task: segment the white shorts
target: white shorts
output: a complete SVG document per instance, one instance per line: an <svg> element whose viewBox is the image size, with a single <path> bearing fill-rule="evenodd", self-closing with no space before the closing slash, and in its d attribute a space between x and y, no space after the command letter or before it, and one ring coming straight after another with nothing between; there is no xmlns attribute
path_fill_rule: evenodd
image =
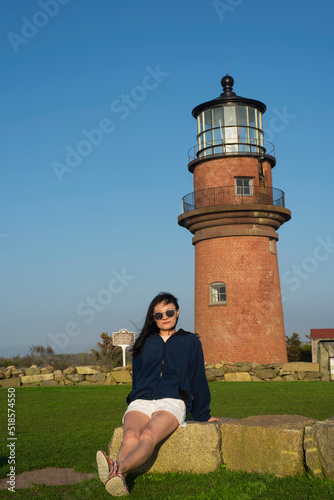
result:
<svg viewBox="0 0 334 500"><path fill-rule="evenodd" d="M167 411L173 414L179 422L179 427L186 427L186 421L185 423L186 413L186 406L184 401L182 400L171 398L164 398L162 399L154 400L150 400L138 399L130 403L123 417L122 421L124 424L124 417L128 412L133 411L137 411L141 412L145 414L151 418L153 413L160 411Z"/></svg>

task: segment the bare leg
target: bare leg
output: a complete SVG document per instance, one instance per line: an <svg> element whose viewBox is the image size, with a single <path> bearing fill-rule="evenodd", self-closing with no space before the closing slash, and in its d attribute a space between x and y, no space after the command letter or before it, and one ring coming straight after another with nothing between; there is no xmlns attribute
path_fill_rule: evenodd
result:
<svg viewBox="0 0 334 500"><path fill-rule="evenodd" d="M166 411L159 411L153 414L151 419L145 415L148 420L146 426L143 427L144 419L140 419L140 423L135 428L135 416L130 414L139 413L134 411L129 413L125 416L124 427L124 434L123 443L118 454L117 461L120 473L125 474L131 470L143 464L152 454L157 444L174 431L178 427L179 423L175 416ZM130 439L125 438L127 433ZM126 455L126 450L129 453ZM126 418L128 416L131 418Z"/></svg>
<svg viewBox="0 0 334 500"><path fill-rule="evenodd" d="M129 453L133 450L138 443L141 434L147 425L150 423L151 419L150 417L143 413L138 411L130 411L124 416L123 438L122 443L117 455L116 461L118 463L126 458Z"/></svg>

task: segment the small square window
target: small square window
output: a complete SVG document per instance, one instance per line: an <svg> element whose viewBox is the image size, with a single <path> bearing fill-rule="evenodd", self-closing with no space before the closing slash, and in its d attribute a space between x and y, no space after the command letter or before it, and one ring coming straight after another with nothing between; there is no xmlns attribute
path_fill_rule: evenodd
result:
<svg viewBox="0 0 334 500"><path fill-rule="evenodd" d="M221 282L217 282L210 285L210 304L226 304L226 284Z"/></svg>
<svg viewBox="0 0 334 500"><path fill-rule="evenodd" d="M244 177L246 178L235 178L235 194L238 196L253 196L253 189L252 178L248 178Z"/></svg>

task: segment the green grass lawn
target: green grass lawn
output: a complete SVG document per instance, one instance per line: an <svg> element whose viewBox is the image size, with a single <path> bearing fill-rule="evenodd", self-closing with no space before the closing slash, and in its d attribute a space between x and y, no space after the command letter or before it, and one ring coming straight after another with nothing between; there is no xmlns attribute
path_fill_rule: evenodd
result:
<svg viewBox="0 0 334 500"><path fill-rule="evenodd" d="M95 452L101 448L106 450L115 427L119 426L126 407L125 398L130 390L130 386L72 386L68 387L36 387L16 389L16 474L25 471L48 467L72 467L81 472L96 472ZM334 481L317 480L306 475L301 477L278 479L268 475L233 473L222 469L206 475L184 474L147 474L129 478L132 498L177 498L261 500L270 499L317 499L322 500L334 498ZM268 414L297 414L321 420L334 415L334 384L323 382L275 382L219 383L210 383L212 398L212 415L241 418L253 415ZM32 489L16 490L15 498L63 499L110 498L99 481L94 479L88 482L66 487L37 487ZM6 442L7 432L0 433L6 438L1 440L1 461L0 476L4 478L8 471ZM7 389L0 389L1 429L7 429L6 403L7 399ZM9 498L12 493L2 489L0 498Z"/></svg>

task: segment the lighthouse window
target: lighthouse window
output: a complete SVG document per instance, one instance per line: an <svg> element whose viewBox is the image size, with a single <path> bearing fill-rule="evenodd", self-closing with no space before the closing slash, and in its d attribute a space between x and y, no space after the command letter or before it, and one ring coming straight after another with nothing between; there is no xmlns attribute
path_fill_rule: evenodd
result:
<svg viewBox="0 0 334 500"><path fill-rule="evenodd" d="M247 122L247 107L243 106L237 106L237 115L238 125L248 125Z"/></svg>
<svg viewBox="0 0 334 500"><path fill-rule="evenodd" d="M241 177L243 178L235 178L235 194L239 196L251 196L253 195L253 191L252 178L245 178Z"/></svg>
<svg viewBox="0 0 334 500"><path fill-rule="evenodd" d="M228 106L224 107L224 122L225 126L234 125L236 125L236 110L235 106Z"/></svg>
<svg viewBox="0 0 334 500"><path fill-rule="evenodd" d="M223 108L221 107L217 107L219 108L213 108L213 126L214 128L218 127L221 129L223 126Z"/></svg>
<svg viewBox="0 0 334 500"><path fill-rule="evenodd" d="M255 118L255 109L253 108L249 108L249 123L250 127L256 127Z"/></svg>
<svg viewBox="0 0 334 500"><path fill-rule="evenodd" d="M204 130L208 130L212 128L211 115L211 110L206 110L204 113Z"/></svg>
<svg viewBox="0 0 334 500"><path fill-rule="evenodd" d="M215 282L217 283L212 283L210 286L210 304L214 305L217 304L226 304L226 284L222 282Z"/></svg>

